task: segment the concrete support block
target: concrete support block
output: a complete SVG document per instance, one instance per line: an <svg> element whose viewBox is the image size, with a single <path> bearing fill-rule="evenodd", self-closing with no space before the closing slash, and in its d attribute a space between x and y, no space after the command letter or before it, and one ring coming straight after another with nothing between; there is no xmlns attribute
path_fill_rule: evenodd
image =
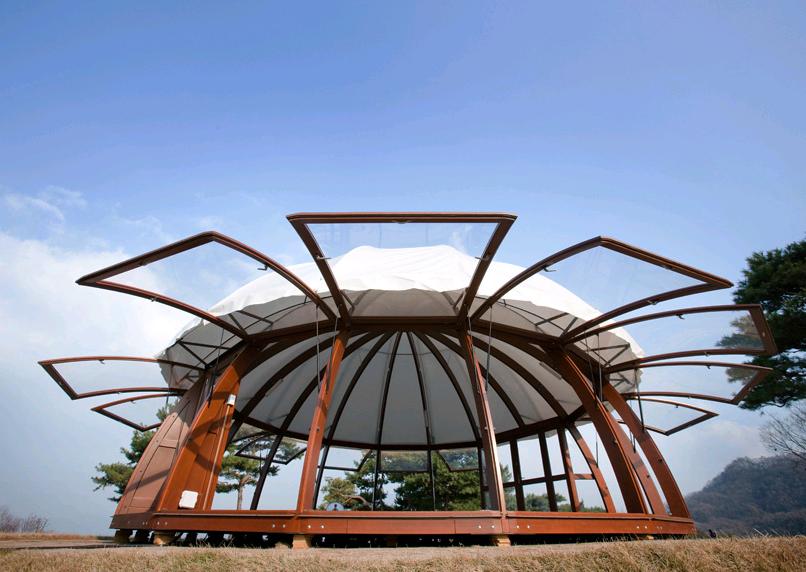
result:
<svg viewBox="0 0 806 572"><path fill-rule="evenodd" d="M152 543L157 546L166 546L171 544L175 541L176 535L174 532L154 532L153 536Z"/></svg>
<svg viewBox="0 0 806 572"><path fill-rule="evenodd" d="M491 537L491 542L493 546L500 547L510 547L511 543L509 537L506 535L496 535Z"/></svg>
<svg viewBox="0 0 806 572"><path fill-rule="evenodd" d="M294 535L292 543L292 549L296 550L299 549L306 549L311 547L311 536L298 534Z"/></svg>

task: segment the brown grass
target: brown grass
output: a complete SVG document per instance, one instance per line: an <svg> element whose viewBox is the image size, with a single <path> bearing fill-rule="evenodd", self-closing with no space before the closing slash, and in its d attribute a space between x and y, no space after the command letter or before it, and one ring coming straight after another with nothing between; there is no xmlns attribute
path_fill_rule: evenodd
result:
<svg viewBox="0 0 806 572"><path fill-rule="evenodd" d="M84 535L64 533L59 533L43 532L39 533L7 532L0 532L0 541L17 541L62 540L93 540L110 537L104 537L89 535Z"/></svg>
<svg viewBox="0 0 806 572"><path fill-rule="evenodd" d="M476 547L460 548L336 549L314 549L299 551L284 549L184 548L133 547L87 550L24 550L0 552L0 570L35 570L72 571L111 570L122 572L147 570L188 572L205 570L242 571L292 570L299 572L341 570L360 571L393 570L400 571L417 570L435 572L459 570L463 572L498 570L511 571L681 571L694 570L706 572L780 570L803 570L806 565L806 537L771 537L773 538L667 540L595 543L571 545L516 546L509 548Z"/></svg>

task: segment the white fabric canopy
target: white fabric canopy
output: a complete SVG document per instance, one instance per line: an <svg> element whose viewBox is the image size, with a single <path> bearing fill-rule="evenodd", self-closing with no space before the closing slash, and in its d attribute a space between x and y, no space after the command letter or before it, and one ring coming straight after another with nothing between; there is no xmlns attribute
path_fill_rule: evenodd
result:
<svg viewBox="0 0 806 572"><path fill-rule="evenodd" d="M457 352L459 340L451 336L421 339L403 333L395 344L396 333L373 354L370 350L377 340L369 341L343 361L331 411L345 410L335 427L327 427L334 441L371 446L386 445L418 447L472 442L475 420L471 388L463 359ZM334 277L352 305L353 316L455 316L457 302L473 276L478 260L450 246L443 245L417 248L385 249L363 246L329 261ZM582 405L569 385L554 371L535 357L496 339L491 346L524 369L519 373L494 356L489 361L492 388L487 392L497 433L569 414ZM236 405L238 411L246 410L249 423L304 438L314 406L318 362L313 356L261 394L260 389L289 361L314 346L315 339L307 339L267 360L244 377ZM250 333L315 322L323 313L295 287L278 274L268 273L233 292L210 309L210 313L238 324ZM600 316L601 312L546 276L537 275L508 292L494 308L491 321L553 335L576 319L576 323ZM196 364L201 347L232 347L239 339L217 326L197 319L188 325L161 357L180 362ZM515 265L492 261L476 298L487 298L524 269ZM620 359L630 359L643 355L637 344L622 329L603 333L599 345L620 347ZM314 262L288 267L332 306L331 296ZM368 361L351 394L346 395L346 386L364 359ZM557 401L553 407L535 390L534 380L543 385ZM477 357L484 368L487 363L486 352L477 348ZM320 367L325 364L330 351L324 350L318 358ZM205 366L222 350L208 351ZM635 385L628 381L617 388L629 392ZM473 334L486 346L487 339L481 331ZM423 399L433 418L427 422ZM320 332L320 339L328 339L333 332ZM388 384L388 398L384 401L383 384ZM292 405L302 397L302 405L295 411ZM418 370L424 387L420 390Z"/></svg>

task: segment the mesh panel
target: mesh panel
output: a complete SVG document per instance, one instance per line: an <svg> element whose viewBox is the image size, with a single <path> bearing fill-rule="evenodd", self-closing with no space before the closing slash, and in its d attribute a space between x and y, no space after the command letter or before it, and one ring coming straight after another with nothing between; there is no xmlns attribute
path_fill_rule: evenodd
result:
<svg viewBox="0 0 806 572"><path fill-rule="evenodd" d="M418 354L422 371L431 421L431 429L434 442L441 443L472 441L474 437L472 426L472 413L468 419L468 412L463 406L458 393L447 374L437 359L419 339L415 338L414 345ZM475 405L469 401L467 409L472 409Z"/></svg>
<svg viewBox="0 0 806 572"><path fill-rule="evenodd" d="M377 433L380 405L387 368L389 355L394 342L394 336L383 345L381 350L371 359L357 383L347 402L337 426L334 436L335 440L373 444L377 443ZM341 401L334 400L330 408L326 435L330 432L334 414L339 408Z"/></svg>
<svg viewBox="0 0 806 572"><path fill-rule="evenodd" d="M420 389L418 383L412 351L406 336L402 336L392 371L385 411L382 444L427 444L425 422Z"/></svg>

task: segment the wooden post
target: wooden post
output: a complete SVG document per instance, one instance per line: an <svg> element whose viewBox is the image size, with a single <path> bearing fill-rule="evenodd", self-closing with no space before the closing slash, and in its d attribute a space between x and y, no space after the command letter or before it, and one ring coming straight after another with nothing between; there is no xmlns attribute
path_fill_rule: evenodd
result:
<svg viewBox="0 0 806 572"><path fill-rule="evenodd" d="M469 333L465 331L460 334L465 355L465 359L472 388L478 416L486 465L487 486L489 491L490 509L502 512L506 510L505 499L500 472L494 426L480 369L474 353L473 342Z"/></svg>
<svg viewBox="0 0 806 572"><path fill-rule="evenodd" d="M178 458L166 480L166 485L156 503L158 511L172 511L177 509L181 495L186 490L197 493L194 510L209 510L211 506L235 406L233 399L238 394L241 378L249 369L259 354L256 348L249 346L243 350L223 372L216 383L207 404L203 406L194 421L187 442L180 452Z"/></svg>
<svg viewBox="0 0 806 572"><path fill-rule="evenodd" d="M340 366L349 334L348 330L341 330L334 340L328 365L322 380L317 403L310 428L301 476L297 505L297 512L312 510L316 499L313 498L321 448L327 420L327 416Z"/></svg>

